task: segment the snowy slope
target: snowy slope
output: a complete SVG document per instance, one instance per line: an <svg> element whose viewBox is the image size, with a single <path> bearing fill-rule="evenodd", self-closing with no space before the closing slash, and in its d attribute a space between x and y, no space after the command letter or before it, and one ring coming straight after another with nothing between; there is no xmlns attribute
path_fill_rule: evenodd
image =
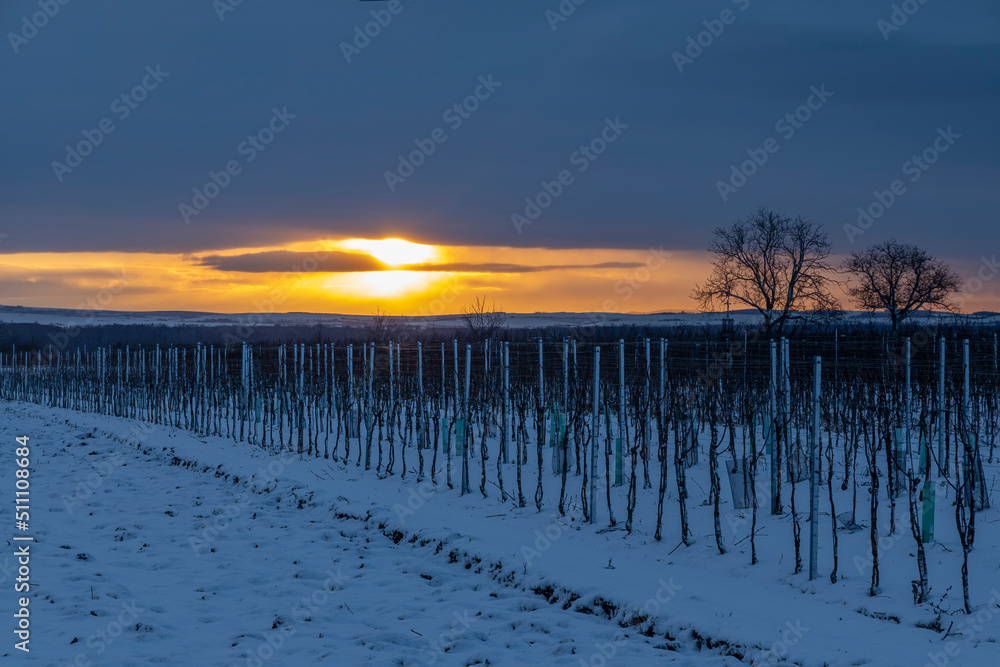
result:
<svg viewBox="0 0 1000 667"><path fill-rule="evenodd" d="M882 543L882 595L868 598L868 530L840 534L840 580L830 584L829 512L821 517L821 579L792 574L790 517L760 513L757 565L749 565L747 512L723 508L727 554L716 551L704 482L705 462L692 469L690 508L696 542L680 547L675 494L665 511L664 542L653 541L655 491L640 489L635 532L609 528L604 507L597 526L582 525L577 501L580 479L571 475L567 517L556 513L557 479L546 474L542 512L532 506L536 478L525 470L526 509L501 501L496 487L467 496L413 477L380 479L351 463L277 456L223 438L199 436L162 426L140 427L128 420L11 403L0 414L0 490L13 494L13 437L31 436L34 546L31 655L15 651L10 633L0 655L40 665L585 664L1000 665L1000 577L995 509L982 514L971 564L975 618L960 614L959 549L944 492L939 495L937 542L928 548L932 597L942 608L945 633L928 629L937 613L911 605L909 581L916 577L911 537L905 525ZM14 613L12 544L0 555L1 613ZM10 503L0 504L0 524L12 535ZM623 489L614 489L618 519L624 519ZM837 512L849 509L849 498L840 495ZM997 477L996 465L986 471L992 485ZM800 510L806 504L804 486L799 489Z"/></svg>
<svg viewBox="0 0 1000 667"><path fill-rule="evenodd" d="M191 311L128 311L39 308L0 305L0 323L34 323L67 327L120 324L138 324L176 326L277 325L322 325L332 327L363 327L371 320L370 316L325 313L217 313ZM534 313L512 313L507 323L510 328L531 328L555 326L622 325L645 326L720 326L724 313L671 312L643 314L629 313L540 313ZM460 315L406 317L400 318L409 326L428 328L465 328ZM888 324L888 318L882 313L849 312L844 313L845 322L876 323ZM979 313L959 318L978 324L1000 324L1000 313ZM753 311L741 310L731 313L736 325L755 325L761 320ZM948 323L956 321L956 315L920 312L913 315L913 321L937 322L941 317Z"/></svg>
<svg viewBox="0 0 1000 667"><path fill-rule="evenodd" d="M55 415L28 405L2 412L3 438L13 440L13 432L30 433L34 464L32 639L28 656L12 649L10 638L0 650L6 664L20 658L29 664L74 665L285 665L574 664L605 653L629 664L726 664L703 657L696 661L655 647L661 643L597 617L564 610L533 593L502 585L488 576L452 563L432 546L398 544L365 523L333 516L328 503L302 487L291 493L283 483L260 484L261 494L231 479L171 464L171 456L143 454L68 414ZM6 594L13 579L12 548L0 559ZM168 443L185 435L159 433L148 441ZM1 603L7 619L13 612L12 593ZM13 489L12 475L0 475L0 488ZM1 458L4 472L11 470L9 447ZM0 520L7 527L13 522L5 505ZM275 458L273 471L285 466Z"/></svg>

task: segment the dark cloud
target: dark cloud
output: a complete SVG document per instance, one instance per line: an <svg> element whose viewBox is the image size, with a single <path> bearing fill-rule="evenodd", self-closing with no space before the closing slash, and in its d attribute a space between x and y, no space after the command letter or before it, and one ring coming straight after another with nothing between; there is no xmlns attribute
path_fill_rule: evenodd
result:
<svg viewBox="0 0 1000 667"><path fill-rule="evenodd" d="M384 270L386 266L371 256L360 253L332 252L313 252L270 251L264 252L227 256L214 255L198 258L197 264L222 271L254 273L330 273L375 271Z"/></svg>
<svg viewBox="0 0 1000 667"><path fill-rule="evenodd" d="M482 263L466 262L430 263L389 267L370 256L362 253L269 251L264 252L225 256L215 255L200 257L195 260L198 265L222 271L253 273L327 273L364 272L386 270L398 270L463 273L528 273L558 270L636 268L642 264L634 262L607 262L588 264L530 265L508 263Z"/></svg>
<svg viewBox="0 0 1000 667"><path fill-rule="evenodd" d="M642 264L634 262L607 262L591 264L532 265L528 265L509 263L490 263L455 262L451 263L408 265L402 268L413 271L451 272L458 273L531 273L561 270L590 269L636 268Z"/></svg>
<svg viewBox="0 0 1000 667"><path fill-rule="evenodd" d="M110 291L104 287L96 288L83 286L57 278L44 277L30 280L12 279L0 279L0 293L7 304L45 305L50 302L54 305L65 305L66 300L77 301L79 306L95 308L108 307L116 295L124 290L116 289ZM161 289L155 286L130 284L125 287L130 295L161 295ZM96 299L100 296L103 300L109 293L112 298L110 302L97 303ZM114 287L115 283L109 280L107 284Z"/></svg>
<svg viewBox="0 0 1000 667"><path fill-rule="evenodd" d="M894 236L958 256L972 253L967 237L1000 246L995 217L1000 94L998 8L993 0L930 1L885 41L876 23L890 16L893 3L851 0L835 3L753 0L744 12L729 0L587 2L553 31L544 13L559 6L557 0L510 0L488 3L463 0L404 1L404 10L348 64L340 48L382 3L330 2L241 3L220 22L213 2L198 0L151 3L105 0L99 3L68 3L15 54L6 37L0 47L5 132L0 169L0 252L98 250L194 253L328 237L401 237L438 244L511 246L704 249L711 231L763 203L825 222L841 252L851 249L838 231L877 190L886 190L904 161L930 143L938 126L952 125L964 138L869 231L864 241ZM774 132L775 121L804 101L810 86L825 84L837 95L726 203L714 185ZM572 153L598 135L607 117L620 117L630 128L519 235L509 219L570 164ZM391 193L383 175L440 126L449 138ZM728 7L737 18L680 74L671 56ZM61 183L51 166L107 116L116 127ZM444 121L444 111L474 93L479 77L492 75L503 85L455 130ZM159 65L170 75L122 120L112 110L113 101L142 82L146 67ZM296 118L249 163L239 146L267 124L276 106ZM20 30L22 17L38 11L35 0L3 3L0 35ZM226 183L186 225L177 207L214 188L213 179ZM222 170L234 159L242 171L227 179Z"/></svg>

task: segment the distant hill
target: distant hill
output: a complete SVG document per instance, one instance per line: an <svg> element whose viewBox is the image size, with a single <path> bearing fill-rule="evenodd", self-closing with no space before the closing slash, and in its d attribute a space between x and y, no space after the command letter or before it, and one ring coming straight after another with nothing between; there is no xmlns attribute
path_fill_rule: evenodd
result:
<svg viewBox="0 0 1000 667"><path fill-rule="evenodd" d="M286 313L219 313L192 311L128 311L63 309L0 305L0 324L36 324L65 327L112 325L136 325L228 327L250 324L254 326L313 326L354 328L363 327L372 319L369 315L294 312ZM536 328L604 325L623 326L721 326L725 313L669 312L645 313L609 313L538 312L534 313L511 313L507 324L509 328ZM913 321L955 324L1000 324L1000 313L988 312L958 315L940 312L921 312L913 316ZM463 328L464 324L459 314L434 316L398 316L399 323L422 328ZM888 318L882 313L867 313L855 311L843 311L838 319L845 324L888 325ZM747 309L730 312L736 326L752 325L760 320L755 311Z"/></svg>

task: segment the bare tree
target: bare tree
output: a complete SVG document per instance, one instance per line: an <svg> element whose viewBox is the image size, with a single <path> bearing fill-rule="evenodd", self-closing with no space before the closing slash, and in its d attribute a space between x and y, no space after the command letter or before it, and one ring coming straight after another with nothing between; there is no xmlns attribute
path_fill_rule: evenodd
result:
<svg viewBox="0 0 1000 667"><path fill-rule="evenodd" d="M378 306L369 320L364 326L364 330L366 337L369 341L381 345L398 339L400 331L399 319L390 315Z"/></svg>
<svg viewBox="0 0 1000 667"><path fill-rule="evenodd" d="M709 310L724 303L728 309L733 301L757 310L763 317L765 334L781 333L788 320L800 318L799 313L809 307L816 310L838 308L837 303L829 288L837 281L827 275L834 270L828 263L831 247L827 235L820 226L799 216L793 219L764 208L759 208L745 219L738 221L730 228L716 228L709 250L713 255L713 272L703 286L696 286L692 296L703 310Z"/></svg>
<svg viewBox="0 0 1000 667"><path fill-rule="evenodd" d="M853 275L858 282L849 287L847 291L861 309L870 311L886 310L890 317L893 331L915 311L928 307L935 307L951 311L955 309L949 300L950 296L962 288L962 280L947 264L934 258L916 245L899 243L891 239L870 247L862 252L854 252L844 262L840 269Z"/></svg>
<svg viewBox="0 0 1000 667"><path fill-rule="evenodd" d="M509 314L496 306L495 301L488 303L485 296L478 296L470 306L464 306L461 310L462 317L473 338L480 340L490 339L494 338L499 330L503 328L509 318Z"/></svg>

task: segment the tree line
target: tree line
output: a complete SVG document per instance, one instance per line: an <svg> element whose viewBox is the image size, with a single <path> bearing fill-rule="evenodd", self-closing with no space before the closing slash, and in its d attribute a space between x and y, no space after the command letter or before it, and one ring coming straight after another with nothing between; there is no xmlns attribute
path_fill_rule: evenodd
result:
<svg viewBox="0 0 1000 667"><path fill-rule="evenodd" d="M831 289L840 284L860 311L886 311L894 333L904 321L922 309L937 309L952 312L959 310L952 297L962 289L963 281L948 265L918 246L890 239L851 254L839 265L831 264L832 246L822 226L801 216L789 217L765 208L759 208L731 226L715 228L709 250L712 255L712 273L702 285L696 285L692 295L702 310L712 310L724 305L728 311L733 304L755 310L761 315L764 333L781 335L789 323L803 318L808 313L838 311L840 306Z"/></svg>

